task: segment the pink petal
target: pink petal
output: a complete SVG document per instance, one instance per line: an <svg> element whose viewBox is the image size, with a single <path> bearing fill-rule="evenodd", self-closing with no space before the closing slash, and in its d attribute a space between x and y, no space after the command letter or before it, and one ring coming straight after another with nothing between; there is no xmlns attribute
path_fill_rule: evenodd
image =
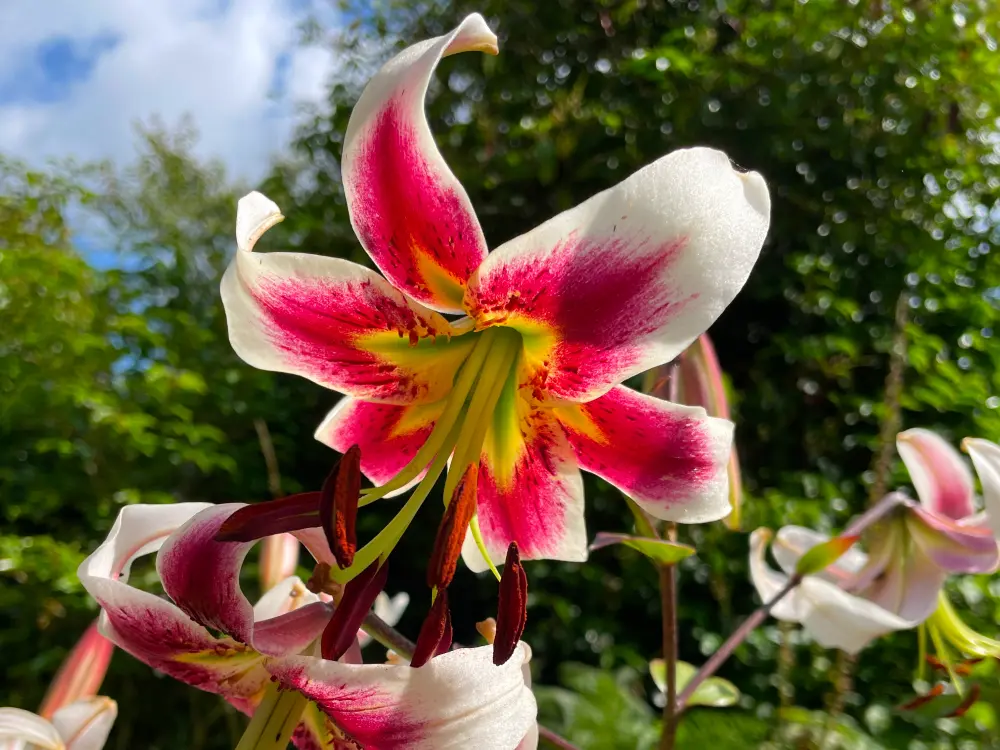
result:
<svg viewBox="0 0 1000 750"><path fill-rule="evenodd" d="M200 502L157 506L136 505L123 508L105 542L81 564L77 574L81 583L102 607L101 630L108 639L141 661L177 679L207 691L238 695L251 695L259 691L269 678L261 665L259 655L229 638L216 638L173 604L160 597L131 587L127 582L129 567L134 559L157 550L171 533L199 512L213 507Z"/></svg>
<svg viewBox="0 0 1000 750"><path fill-rule="evenodd" d="M477 511L479 525L486 548L495 563L504 561L509 543L516 540L522 559L552 559L578 562L586 559L588 547L583 508L583 486L576 459L561 427L548 410L530 408L518 398L502 399L487 435L479 466ZM469 534L463 546L463 558L470 569L477 572L487 569L487 564Z"/></svg>
<svg viewBox="0 0 1000 750"><path fill-rule="evenodd" d="M365 399L399 403L437 400L446 395L456 372L474 343L470 336L452 338L453 327L440 315L407 298L376 273L346 260L298 253L253 253L245 242L225 273L220 289L227 316L231 345L245 362L262 369L301 375L329 388ZM244 212L259 213L258 202L268 200L255 193L240 201L238 225Z"/></svg>
<svg viewBox="0 0 1000 750"><path fill-rule="evenodd" d="M208 507L171 535L157 555L157 569L165 591L187 614L202 625L221 631L265 654L281 655L300 652L320 635L332 613L327 605L317 602L255 625L253 608L242 592L239 582L240 571L244 560L253 543L217 542L215 536L226 519L244 504L227 504Z"/></svg>
<svg viewBox="0 0 1000 750"><path fill-rule="evenodd" d="M389 61L368 84L351 115L343 148L342 173L352 223L363 246L388 279L398 288L429 307L446 312L460 312L465 283L487 254L486 242L466 192L445 163L434 142L424 114L424 99L431 76L441 57L471 50L497 53L497 40L480 15L470 15L450 34L413 45Z"/></svg>
<svg viewBox="0 0 1000 750"><path fill-rule="evenodd" d="M927 509L954 519L964 518L974 513L974 496L972 476L960 454L946 441L932 431L918 428L905 431L897 436L897 449L909 473L918 497Z"/></svg>
<svg viewBox="0 0 1000 750"><path fill-rule="evenodd" d="M558 399L590 401L630 376L675 358L721 314L743 285L758 256L768 227L770 204L766 186L759 174L734 172L725 154L706 148L677 151L635 173L620 184L494 250L470 280L464 305L479 328L504 324L520 330L525 337L527 364L535 389Z"/></svg>
<svg viewBox="0 0 1000 750"><path fill-rule="evenodd" d="M967 438L963 444L971 457L982 486L986 514L988 523L996 538L1000 539L1000 446L988 440Z"/></svg>
<svg viewBox="0 0 1000 750"><path fill-rule="evenodd" d="M497 668L492 663L492 647L457 649L438 656L419 669L392 665L349 665L307 657L288 657L269 661L269 669L284 685L301 691L367 750L443 750L447 748L490 748L494 750L514 750L535 721L536 705L530 690L525 684L521 668L526 654L523 645L507 663Z"/></svg>
<svg viewBox="0 0 1000 750"><path fill-rule="evenodd" d="M682 406L641 394L623 386L617 386L606 394L588 403L559 406L554 411L563 426L582 468L604 478L630 496L654 517L688 523L698 523L721 519L730 512L727 468L732 442L733 425L727 420L708 417L703 408Z"/></svg>
<svg viewBox="0 0 1000 750"><path fill-rule="evenodd" d="M995 571L1000 560L1000 550L991 530L987 527L957 522L945 516L936 514L911 502L907 519L907 527L911 536L922 552L926 555L939 567L949 573L987 573Z"/></svg>
<svg viewBox="0 0 1000 750"><path fill-rule="evenodd" d="M445 401L401 406L368 402L344 397L327 416L315 433L316 439L343 454L352 444L360 447L362 472L376 485L381 485L393 478L405 467L429 436L445 405ZM388 495L393 496L404 492L423 477L422 472L412 483Z"/></svg>

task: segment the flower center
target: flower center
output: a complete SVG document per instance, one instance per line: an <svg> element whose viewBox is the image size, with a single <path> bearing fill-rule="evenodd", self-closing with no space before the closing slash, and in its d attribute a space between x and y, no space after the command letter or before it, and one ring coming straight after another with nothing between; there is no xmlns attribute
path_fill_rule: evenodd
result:
<svg viewBox="0 0 1000 750"><path fill-rule="evenodd" d="M470 333L478 338L456 379L441 415L427 439L410 461L397 475L381 486L363 491L359 506L363 506L405 487L418 478L426 467L426 472L401 510L375 538L356 553L353 563L347 568L330 570L333 580L343 583L353 578L377 558L385 558L395 546L441 475L447 469L444 497L447 504L467 467L479 462L486 436L498 403L510 378L514 376L522 346L521 334L509 328L491 327L480 333ZM477 544L486 561L490 559L480 536L474 515L470 526ZM499 575L491 562L490 567L499 580Z"/></svg>
<svg viewBox="0 0 1000 750"><path fill-rule="evenodd" d="M281 689L276 682L270 682L262 699L235 750L284 750L297 726L308 703L307 698L297 691Z"/></svg>

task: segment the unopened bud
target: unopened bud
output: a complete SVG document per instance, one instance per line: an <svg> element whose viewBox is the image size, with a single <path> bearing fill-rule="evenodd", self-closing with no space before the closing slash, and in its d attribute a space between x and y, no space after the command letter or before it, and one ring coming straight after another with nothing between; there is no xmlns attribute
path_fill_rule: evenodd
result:
<svg viewBox="0 0 1000 750"><path fill-rule="evenodd" d="M106 674L114 648L113 644L98 632L98 624L95 620L85 631L63 662L50 685L39 710L39 715L49 719L61 708L82 699L96 696Z"/></svg>

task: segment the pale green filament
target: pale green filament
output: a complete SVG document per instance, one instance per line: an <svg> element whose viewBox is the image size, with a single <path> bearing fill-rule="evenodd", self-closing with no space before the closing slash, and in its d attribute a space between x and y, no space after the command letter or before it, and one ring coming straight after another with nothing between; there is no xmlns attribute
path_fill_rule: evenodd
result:
<svg viewBox="0 0 1000 750"><path fill-rule="evenodd" d="M460 417L468 395L473 386L492 347L496 334L495 329L488 329L482 333L465 363L448 398L444 411L438 419L429 437L404 468L394 477L382 486L363 491L359 506L363 506L383 497L392 491L400 489L418 476L439 451L445 448L451 429Z"/></svg>
<svg viewBox="0 0 1000 750"><path fill-rule="evenodd" d="M275 682L268 685L262 700L237 746L235 750L284 750L301 718L309 700L297 691L282 690Z"/></svg>
<svg viewBox="0 0 1000 750"><path fill-rule="evenodd" d="M488 329L482 333L458 377L443 412L428 438L407 465L395 477L380 487L365 491L358 505L365 505L411 483L427 466L427 471L410 497L392 520L371 541L356 552L352 565L345 569L333 568L329 576L338 583L347 583L379 558L384 560L396 545L452 458L444 490L446 501L451 497L466 468L472 463L479 460L493 413L516 364L521 345L520 334L504 329ZM487 554L478 527L473 526L473 537L494 573L498 574Z"/></svg>
<svg viewBox="0 0 1000 750"><path fill-rule="evenodd" d="M490 570L498 581L502 578L490 556L481 534L477 515L473 515L470 524L470 530L477 547L480 553L486 562Z"/></svg>

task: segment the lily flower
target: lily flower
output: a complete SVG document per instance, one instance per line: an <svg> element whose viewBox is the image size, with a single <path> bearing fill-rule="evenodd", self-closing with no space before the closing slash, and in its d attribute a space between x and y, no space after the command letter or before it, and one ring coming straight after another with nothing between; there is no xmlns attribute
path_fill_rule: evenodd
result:
<svg viewBox="0 0 1000 750"><path fill-rule="evenodd" d="M513 541L525 557L582 561L587 553L580 468L599 475L631 496L654 517L692 523L716 520L730 512L725 483L733 425L694 409L651 398L619 385L628 377L675 358L715 320L743 286L759 254L769 223L770 199L761 175L736 171L724 153L702 147L678 151L655 161L619 184L488 253L486 240L466 193L437 150L424 113L423 100L437 62L444 56L472 50L497 54L497 38L477 13L449 33L411 46L384 65L365 89L350 117L340 166L351 222L362 245L383 275L342 259L298 253L253 253L260 236L283 218L277 206L258 192L241 199L237 219L237 252L220 285L232 344L239 357L257 368L300 375L345 395L318 429L316 438L339 451L360 445L363 471L379 488L366 493L362 504L418 485L400 516L408 520L447 466L446 499L470 465L479 464L478 503L465 558L476 571L502 559ZM371 549L343 576L348 579L388 549Z"/></svg>
<svg viewBox="0 0 1000 750"><path fill-rule="evenodd" d="M65 705L55 711L49 720L26 710L15 708L0 708L0 750L22 750L27 747L43 750L101 750L104 746L117 714L117 705L112 699L99 696L91 696Z"/></svg>
<svg viewBox="0 0 1000 750"><path fill-rule="evenodd" d="M367 750L477 747L514 750L535 719L536 705L522 678L523 646L507 664L497 667L492 664L492 648L462 649L432 657L422 668L361 664L356 639L338 660L325 658L327 640L344 640L329 628L335 621L356 632L350 603L352 584L348 584L337 607L321 600L293 577L273 588L253 607L239 586L239 571L253 543L215 542L220 527L242 504L214 505L188 504L124 507L106 541L79 567L79 579L102 607L101 630L115 644L148 665L197 688L221 695L253 718L240 748L283 748L290 737L301 748L345 747L350 741ZM155 552L158 577L169 600L128 585L130 564L138 557ZM295 536L322 565L336 564L321 530L295 531Z"/></svg>
<svg viewBox="0 0 1000 750"><path fill-rule="evenodd" d="M260 555L259 573L262 589L267 591L295 574L299 559L299 541L288 532L267 537L262 542L262 547Z"/></svg>

